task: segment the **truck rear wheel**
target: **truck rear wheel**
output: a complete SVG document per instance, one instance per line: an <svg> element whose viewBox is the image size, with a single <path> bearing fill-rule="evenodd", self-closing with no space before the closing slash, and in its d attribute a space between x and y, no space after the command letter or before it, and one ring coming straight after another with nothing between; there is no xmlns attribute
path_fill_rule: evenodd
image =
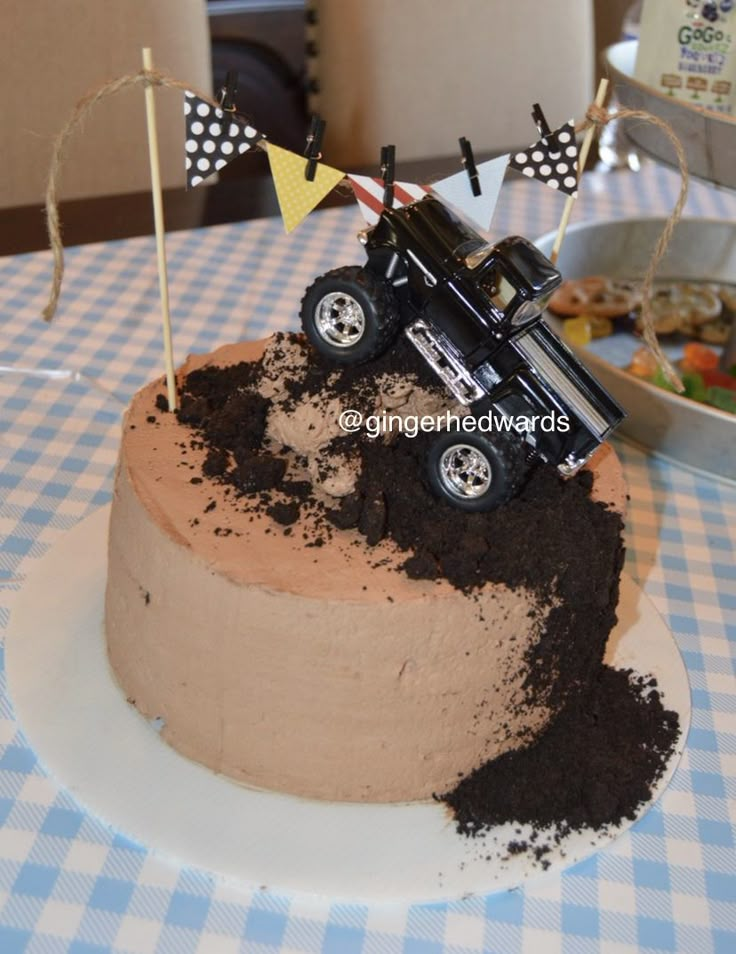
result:
<svg viewBox="0 0 736 954"><path fill-rule="evenodd" d="M446 431L436 439L430 449L427 462L429 483L434 493L454 506L467 511L489 511L510 499L520 487L525 471L525 447L522 439L505 434L488 435L475 431L468 432Z"/></svg>
<svg viewBox="0 0 736 954"><path fill-rule="evenodd" d="M377 357L388 347L398 328L399 314L392 289L386 281L361 266L349 266L333 270L321 276L308 288L302 301L301 312L302 327L311 344L322 354L334 362L342 364L359 364Z"/></svg>

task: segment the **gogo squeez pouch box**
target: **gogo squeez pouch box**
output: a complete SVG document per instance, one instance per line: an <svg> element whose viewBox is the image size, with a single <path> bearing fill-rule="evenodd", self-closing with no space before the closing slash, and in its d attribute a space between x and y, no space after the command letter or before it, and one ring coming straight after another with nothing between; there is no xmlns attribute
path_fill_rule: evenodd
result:
<svg viewBox="0 0 736 954"><path fill-rule="evenodd" d="M733 0L714 0L708 3L701 0L644 0L635 75L638 80L664 94L685 101L691 105L727 114L736 112L734 88L736 81L736 57L733 34L736 30L736 17Z"/></svg>

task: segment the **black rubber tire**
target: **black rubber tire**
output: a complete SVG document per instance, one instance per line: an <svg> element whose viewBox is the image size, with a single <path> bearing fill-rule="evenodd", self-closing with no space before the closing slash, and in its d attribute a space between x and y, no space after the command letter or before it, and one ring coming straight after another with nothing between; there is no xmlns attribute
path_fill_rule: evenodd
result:
<svg viewBox="0 0 736 954"><path fill-rule="evenodd" d="M376 358L386 350L398 331L400 316L393 290L386 281L372 272L360 266L347 266L330 271L319 277L307 290L302 300L300 316L305 335L318 352L333 362L344 365L356 365ZM364 326L361 336L353 343L339 345L332 342L320 329L318 317L321 302L332 293L342 293L353 300L362 310Z"/></svg>
<svg viewBox="0 0 736 954"><path fill-rule="evenodd" d="M470 512L479 512L492 510L512 498L520 488L526 472L526 445L521 435L501 433L488 434L478 431L468 431L452 430L441 433L430 447L427 458L427 476L429 484L434 494L457 508ZM479 451L487 461L490 472L490 483L487 489L477 496L463 496L458 490L453 488L443 473L442 462L445 455L451 448L463 445Z"/></svg>

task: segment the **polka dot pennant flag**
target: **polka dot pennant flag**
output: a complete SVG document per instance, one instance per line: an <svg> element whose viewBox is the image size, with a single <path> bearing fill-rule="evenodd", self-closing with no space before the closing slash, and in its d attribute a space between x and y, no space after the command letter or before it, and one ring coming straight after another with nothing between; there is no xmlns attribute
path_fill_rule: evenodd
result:
<svg viewBox="0 0 736 954"><path fill-rule="evenodd" d="M185 149L186 153L185 163L188 188L197 186L207 177L222 168L239 155L249 151L258 141L264 139L263 135L235 114L214 106L187 90L184 101L184 108L186 131Z"/></svg>
<svg viewBox="0 0 736 954"><path fill-rule="evenodd" d="M489 229L509 160L509 155L504 155L484 162L477 166L478 178L481 189L480 196L474 196L468 174L464 169L453 175L433 183L431 189L438 197L461 212L484 230Z"/></svg>
<svg viewBox="0 0 736 954"><path fill-rule="evenodd" d="M384 186L383 179L361 175L348 175L351 184L362 215L367 225L371 226L377 223L384 208L383 204ZM393 208L398 208L426 197L430 187L415 183L395 181L394 188Z"/></svg>
<svg viewBox="0 0 736 954"><path fill-rule="evenodd" d="M573 197L577 197L578 171L578 151L575 139L574 124L571 120L549 135L539 140L525 150L511 155L509 163L511 167L516 169L528 177L537 179L552 188L557 189Z"/></svg>
<svg viewBox="0 0 736 954"><path fill-rule="evenodd" d="M334 187L345 177L345 173L320 162L317 163L313 182L305 178L306 158L269 142L267 148L269 163L286 232L291 232Z"/></svg>

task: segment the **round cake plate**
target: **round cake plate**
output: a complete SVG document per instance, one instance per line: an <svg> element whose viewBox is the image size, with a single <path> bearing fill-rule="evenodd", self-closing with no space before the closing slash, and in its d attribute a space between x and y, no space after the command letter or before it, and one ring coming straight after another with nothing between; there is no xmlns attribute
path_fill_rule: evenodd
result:
<svg viewBox="0 0 736 954"><path fill-rule="evenodd" d="M88 810L107 825L172 863L197 867L250 888L354 901L411 903L446 900L510 889L543 872L542 866L529 854L509 855L506 845L532 835L523 825L503 825L473 840L459 835L445 807L437 803L374 805L326 803L249 789L186 760L163 742L153 726L128 705L108 666L102 627L109 508L102 508L73 528L38 562L13 604L6 654L8 685L18 720L44 768ZM656 677L667 707L678 712L683 733L650 802L640 806L640 818L664 791L680 759L690 720L690 696L687 675L674 639L650 602L629 577L623 576L618 626L610 638L608 662ZM613 840L634 823L628 821L616 828L570 834L557 845L551 837L544 869L558 870L576 863Z"/></svg>

